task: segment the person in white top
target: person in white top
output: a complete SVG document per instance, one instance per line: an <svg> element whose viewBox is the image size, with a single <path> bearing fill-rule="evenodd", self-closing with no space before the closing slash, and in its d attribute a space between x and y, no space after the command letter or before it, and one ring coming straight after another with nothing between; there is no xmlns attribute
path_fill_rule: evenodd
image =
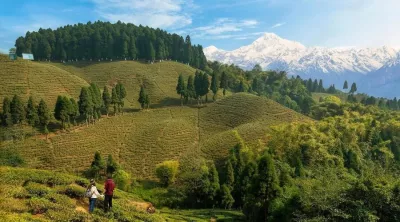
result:
<svg viewBox="0 0 400 222"><path fill-rule="evenodd" d="M100 197L104 197L104 195L100 194L97 189L95 183L94 179L91 179L90 182L90 186L89 184L88 189L90 189L91 195L89 199L89 213L92 213L94 209L96 202L97 198Z"/></svg>

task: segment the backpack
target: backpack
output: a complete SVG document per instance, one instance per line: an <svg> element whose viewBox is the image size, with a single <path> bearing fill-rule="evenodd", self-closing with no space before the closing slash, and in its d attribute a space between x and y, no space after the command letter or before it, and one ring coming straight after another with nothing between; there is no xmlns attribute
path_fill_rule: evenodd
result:
<svg viewBox="0 0 400 222"><path fill-rule="evenodd" d="M93 193L92 194L91 188L88 188L86 191L84 196L88 198L90 198L91 197Z"/></svg>

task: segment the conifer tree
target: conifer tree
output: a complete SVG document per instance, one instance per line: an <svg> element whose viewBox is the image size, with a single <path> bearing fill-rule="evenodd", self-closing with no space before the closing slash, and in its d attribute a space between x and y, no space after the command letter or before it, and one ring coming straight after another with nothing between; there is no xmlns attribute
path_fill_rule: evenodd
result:
<svg viewBox="0 0 400 222"><path fill-rule="evenodd" d="M223 94L224 96L226 95L227 83L227 76L225 72L222 72L221 78L220 81L220 88L224 89L223 90Z"/></svg>
<svg viewBox="0 0 400 222"><path fill-rule="evenodd" d="M119 83L117 83L116 87L115 85L117 95L118 97L118 112L121 112L121 108L124 107L124 99L126 96L126 90L123 84Z"/></svg>
<svg viewBox="0 0 400 222"><path fill-rule="evenodd" d="M20 97L16 95L15 94L11 102L11 114L12 120L14 124L20 123L21 124L25 119L25 111L24 106L22 102Z"/></svg>
<svg viewBox="0 0 400 222"><path fill-rule="evenodd" d="M348 89L348 83L346 79L343 86L343 89L346 89L344 90Z"/></svg>
<svg viewBox="0 0 400 222"><path fill-rule="evenodd" d="M318 88L318 92L324 92L323 82L321 78L319 81Z"/></svg>
<svg viewBox="0 0 400 222"><path fill-rule="evenodd" d="M198 101L198 106L200 101L201 101L202 89L203 80L203 76L202 72L200 72L196 71L194 81L195 90L196 98Z"/></svg>
<svg viewBox="0 0 400 222"><path fill-rule="evenodd" d="M186 93L188 97L191 101L196 98L196 93L194 84L194 80L192 75L190 75L187 82Z"/></svg>
<svg viewBox="0 0 400 222"><path fill-rule="evenodd" d="M313 83L311 78L309 78L306 85L307 89L311 92L312 92Z"/></svg>
<svg viewBox="0 0 400 222"><path fill-rule="evenodd" d="M116 89L116 87L114 87L113 89L112 87L111 103L113 105L114 115L116 115L118 110L117 107L118 107L119 99Z"/></svg>
<svg viewBox="0 0 400 222"><path fill-rule="evenodd" d="M210 83L209 77L207 73L205 73L202 75L201 86L201 94L199 95L203 96L207 96L206 97L205 101L208 102L208 95Z"/></svg>
<svg viewBox="0 0 400 222"><path fill-rule="evenodd" d="M219 86L218 88L217 78L218 78L216 73L215 72L212 76L211 85L211 89L213 93L213 101L217 100L216 99L216 97L218 90Z"/></svg>
<svg viewBox="0 0 400 222"><path fill-rule="evenodd" d="M146 97L148 100L147 96L144 86L142 85L139 93L139 97L138 101L141 105L141 108L144 109L146 104Z"/></svg>
<svg viewBox="0 0 400 222"><path fill-rule="evenodd" d="M155 50L153 45L151 41L149 44L149 58L147 58L151 61L154 61L155 59Z"/></svg>
<svg viewBox="0 0 400 222"><path fill-rule="evenodd" d="M95 152L94 158L91 164L89 171L92 177L93 176L95 178L99 178L99 177L101 173L106 167L104 162L99 152Z"/></svg>
<svg viewBox="0 0 400 222"><path fill-rule="evenodd" d="M110 154L107 159L106 172L108 174L112 174L118 170L119 168L118 164L115 162L111 154Z"/></svg>
<svg viewBox="0 0 400 222"><path fill-rule="evenodd" d="M78 104L75 99L71 98L70 99L70 104L69 117L70 121L73 121L73 124L76 125L77 125L77 122L76 121L79 116L80 112L79 114L79 108Z"/></svg>
<svg viewBox="0 0 400 222"><path fill-rule="evenodd" d="M235 200L234 199L231 194L231 191L229 187L225 184L223 184L221 188L221 203L223 208L226 209L231 209L232 205L233 205Z"/></svg>
<svg viewBox="0 0 400 222"><path fill-rule="evenodd" d="M107 117L109 115L109 111L111 103L111 97L108 90L107 86L104 86L102 97L103 101L103 105L106 112Z"/></svg>
<svg viewBox="0 0 400 222"><path fill-rule="evenodd" d="M93 110L92 116L96 118L93 119L98 119L100 116L100 111L103 105L102 96L99 88L96 83L91 83L89 87L89 92L91 96L90 96L92 100Z"/></svg>
<svg viewBox="0 0 400 222"><path fill-rule="evenodd" d="M357 90L356 82L355 84L354 82L351 86L350 93L355 93Z"/></svg>
<svg viewBox="0 0 400 222"><path fill-rule="evenodd" d="M62 128L65 129L65 123L68 122L69 118L70 108L71 108L70 104L70 100L67 98L62 96L58 96L54 111L54 117L62 123Z"/></svg>
<svg viewBox="0 0 400 222"><path fill-rule="evenodd" d="M217 170L213 161L208 165L209 166L209 170L208 179L210 183L208 195L208 199L212 202L213 202L218 193L220 189L219 178Z"/></svg>
<svg viewBox="0 0 400 222"><path fill-rule="evenodd" d="M234 176L234 172L232 164L230 160L228 160L226 164L226 180L225 184L231 189L229 190L232 190L234 186L235 180Z"/></svg>
<svg viewBox="0 0 400 222"><path fill-rule="evenodd" d="M91 95L89 91L90 91L88 87L83 87L81 90L78 103L79 107L79 111L81 115L85 118L86 122L87 126L88 125L90 121L90 117L92 116L93 112L93 105Z"/></svg>
<svg viewBox="0 0 400 222"><path fill-rule="evenodd" d="M267 221L269 214L270 210L270 206L272 202L275 198L279 197L282 191L279 185L279 180L276 173L273 159L270 155L266 154L266 155L262 156L258 162L257 171L258 173L255 178L253 186L253 191L257 204L253 207L261 206L261 213L258 217L258 221Z"/></svg>
<svg viewBox="0 0 400 222"><path fill-rule="evenodd" d="M48 135L48 129L47 127L51 119L50 111L49 110L47 106L47 105L43 99L40 100L38 107L38 111L39 123L43 128L44 133L47 135Z"/></svg>
<svg viewBox="0 0 400 222"><path fill-rule="evenodd" d="M181 106L183 106L183 97L185 94L185 84L184 79L182 74L180 74L178 78L178 82L176 87L176 91L179 96L180 94Z"/></svg>
<svg viewBox="0 0 400 222"><path fill-rule="evenodd" d="M36 104L35 104L32 96L30 96L28 100L28 101L26 109L26 118L29 125L34 126L38 123L39 119L38 116L38 112Z"/></svg>
<svg viewBox="0 0 400 222"><path fill-rule="evenodd" d="M3 108L2 117L2 124L7 127L8 126L12 126L13 124L13 122L11 112L11 102L9 98L7 97L6 96L3 100L3 105L2 110Z"/></svg>

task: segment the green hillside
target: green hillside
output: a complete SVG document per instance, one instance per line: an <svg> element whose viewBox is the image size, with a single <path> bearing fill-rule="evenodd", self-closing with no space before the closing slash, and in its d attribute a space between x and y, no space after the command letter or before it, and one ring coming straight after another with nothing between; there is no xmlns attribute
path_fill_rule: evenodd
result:
<svg viewBox="0 0 400 222"><path fill-rule="evenodd" d="M269 100L259 97L246 94L234 94L204 108L175 107L145 110L102 119L94 125L78 127L68 132L60 132L50 137L48 141L41 137L32 137L24 140L3 142L0 146L11 148L18 151L27 162L28 166L34 168L64 170L75 173L84 170L90 165L94 152L99 151L104 156L111 154L118 160L123 167L138 178L153 178L155 165L163 161L174 159L178 160L183 157L188 156L205 154L217 159L222 158L237 141L231 130L237 130L240 136L250 143L256 142L260 139L265 140L265 133L271 125L305 119L307 118ZM245 115L247 109L252 115ZM214 156L217 150L219 155Z"/></svg>
<svg viewBox="0 0 400 222"><path fill-rule="evenodd" d="M79 77L56 67L47 64L21 60L12 61L4 56L0 56L0 102L5 97L13 98L11 97L16 94L22 97L26 101L30 95L35 97L39 102L40 98L45 99L49 106L53 107L56 101L58 95L63 95L76 98L78 97L81 87L89 85L86 81ZM3 106L1 102L0 107Z"/></svg>
<svg viewBox="0 0 400 222"><path fill-rule="evenodd" d="M67 71L80 77L88 82L93 82L99 85L101 88L106 85L111 87L118 82L120 82L124 84L127 90L127 96L125 104L125 107L134 108L140 108L140 105L137 101L141 84L145 85L150 97L152 105L161 103L165 105L172 103L178 98L179 98L175 90L176 82L179 74L183 74L186 78L190 75L194 75L195 70L189 66L171 61L166 61L150 64L134 61L118 61L116 62L84 62L64 64L58 63L54 63L51 65Z"/></svg>
<svg viewBox="0 0 400 222"><path fill-rule="evenodd" d="M88 199L83 197L88 181L82 178L60 173L56 173L48 171L17 168L0 167L0 179L2 182L0 186L0 221L97 221L167 221L186 221L190 220L203 221L209 221L210 217L210 212L206 210L182 210L159 209L153 214L147 214L146 209L150 204L142 200L137 195L116 189L114 193L114 203L113 212L107 214L103 213L101 208L103 201L101 197L97 202L97 206L95 210L95 214L88 215ZM226 219L239 219L243 216L239 212L219 210L214 210L213 214ZM100 181L96 187L102 192L103 187Z"/></svg>

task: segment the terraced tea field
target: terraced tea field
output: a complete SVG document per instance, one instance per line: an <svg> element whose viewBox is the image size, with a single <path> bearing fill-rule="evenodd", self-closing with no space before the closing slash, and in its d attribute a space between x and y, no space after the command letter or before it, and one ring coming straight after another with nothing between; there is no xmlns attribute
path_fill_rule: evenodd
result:
<svg viewBox="0 0 400 222"><path fill-rule="evenodd" d="M11 97L16 94L22 97L26 101L31 95L40 100L40 98L45 99L49 106L53 107L56 101L57 95L65 95L71 97L77 98L81 87L89 85L86 81L77 76L63 70L47 64L21 60L11 61L3 55L0 55L0 101L3 101L4 97ZM0 107L3 107L1 102Z"/></svg>

